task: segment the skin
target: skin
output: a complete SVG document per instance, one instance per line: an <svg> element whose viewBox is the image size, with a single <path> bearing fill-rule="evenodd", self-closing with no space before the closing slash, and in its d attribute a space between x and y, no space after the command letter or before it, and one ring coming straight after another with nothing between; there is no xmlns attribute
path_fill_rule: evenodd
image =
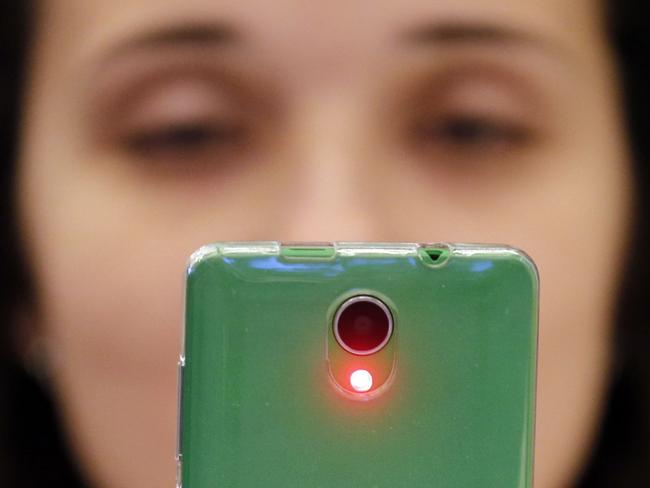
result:
<svg viewBox="0 0 650 488"><path fill-rule="evenodd" d="M330 240L503 242L525 249L538 263L542 281L536 477L538 487L566 487L580 472L593 442L609 374L612 315L621 269L613 254L626 245L630 216L630 176L615 73L595 1L525 0L407 0L399 2L344 2L168 0L45 0L34 45L19 173L19 204L23 235L36 283L36 306L28 315L31 337L47 344L51 380L64 416L67 432L86 475L99 487L172 486L175 474L176 370L182 312L183 270L188 255L204 243L219 240Z"/></svg>

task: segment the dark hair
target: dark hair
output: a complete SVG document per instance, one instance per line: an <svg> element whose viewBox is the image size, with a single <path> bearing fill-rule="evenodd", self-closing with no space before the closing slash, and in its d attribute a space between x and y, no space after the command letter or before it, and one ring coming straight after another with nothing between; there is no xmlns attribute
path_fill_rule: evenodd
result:
<svg viewBox="0 0 650 488"><path fill-rule="evenodd" d="M16 354L16 338L14 332L18 307L27 305L32 294L29 280L21 250L15 211L16 193L15 181L23 99L27 70L29 43L35 8L30 0L9 0L0 5L0 152L2 159L0 168L0 408L0 483L17 488L39 488L46 486L77 488L84 486L64 438L51 394L32 376L27 374Z"/></svg>
<svg viewBox="0 0 650 488"><path fill-rule="evenodd" d="M650 16L650 3L645 0L610 0L607 12L608 32L617 62L622 82L624 107L634 172L635 219L631 246L623 257L626 263L615 323L614 340L616 370L610 389L605 414L595 449L585 471L581 485L585 487L629 487L650 486L650 331L646 317L647 296L644 287L650 278L649 239L648 218L650 214L650 160L650 95L648 91L650 78L650 38L647 33ZM612 249L612 254L619 256L620 250Z"/></svg>
<svg viewBox="0 0 650 488"><path fill-rule="evenodd" d="M648 94L650 66L650 42L646 32L650 14L647 0L610 0L606 18L610 43L617 60L622 82L626 120L635 173L635 221L631 247L626 256L627 266L622 285L614 343L618 367L611 384L605 415L597 443L578 486L603 487L650 486L650 330L645 323L643 286L650 279L649 260L644 253L649 244L647 222L649 205L648 196L650 101ZM60 428L60 423L52 396L42 384L26 372L16 353L15 336L16 312L19 306L29 304L31 289L25 261L22 256L15 211L15 178L22 105L34 13L31 0L8 0L0 5L0 153L4 156L0 168L0 264L0 461L0 480L8 486L19 488L50 486L83 487L83 483ZM612 255L618 255L620 250L612 249Z"/></svg>

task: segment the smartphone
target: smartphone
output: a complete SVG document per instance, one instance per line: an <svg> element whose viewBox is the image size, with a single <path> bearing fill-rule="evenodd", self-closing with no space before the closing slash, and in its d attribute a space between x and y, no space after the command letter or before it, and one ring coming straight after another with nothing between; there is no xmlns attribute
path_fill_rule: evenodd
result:
<svg viewBox="0 0 650 488"><path fill-rule="evenodd" d="M249 242L219 243L203 247L191 257L187 271L186 306L183 348L180 359L178 485L187 488L347 488L486 487L519 488L532 486L538 306L538 274L532 261L523 251L500 245L383 243L307 243Z"/></svg>

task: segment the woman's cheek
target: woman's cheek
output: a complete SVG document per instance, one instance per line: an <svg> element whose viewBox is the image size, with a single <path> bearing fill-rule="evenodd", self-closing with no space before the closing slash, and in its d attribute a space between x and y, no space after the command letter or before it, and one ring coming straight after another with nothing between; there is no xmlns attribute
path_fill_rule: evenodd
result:
<svg viewBox="0 0 650 488"><path fill-rule="evenodd" d="M190 253L203 242L204 237L185 228L190 224L171 221L159 205L126 185L119 185L111 178L81 178L60 181L67 187L54 198L50 185L35 193L30 205L31 263L37 274L40 326L38 333L43 335L48 348L52 380L74 448L91 479L106 480L109 486L123 486L127 480L134 486L165 486L173 483L176 415L176 364L180 346L185 263Z"/></svg>

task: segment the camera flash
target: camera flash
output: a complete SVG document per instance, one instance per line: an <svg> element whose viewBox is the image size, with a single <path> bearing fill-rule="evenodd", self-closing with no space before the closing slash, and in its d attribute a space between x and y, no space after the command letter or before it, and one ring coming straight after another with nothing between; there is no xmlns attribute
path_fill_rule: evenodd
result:
<svg viewBox="0 0 650 488"><path fill-rule="evenodd" d="M350 376L350 384L353 389L358 392L366 392L370 390L372 386L373 382L372 375L368 371L363 369L359 369L354 371Z"/></svg>

